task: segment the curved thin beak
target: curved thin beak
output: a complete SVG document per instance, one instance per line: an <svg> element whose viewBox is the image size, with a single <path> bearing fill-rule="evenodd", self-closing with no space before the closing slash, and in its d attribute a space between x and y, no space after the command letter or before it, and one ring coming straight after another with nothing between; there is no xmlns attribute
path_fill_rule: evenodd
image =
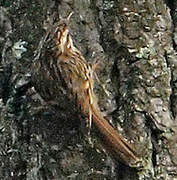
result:
<svg viewBox="0 0 177 180"><path fill-rule="evenodd" d="M71 16L75 13L73 11L68 15L67 20L70 21Z"/></svg>

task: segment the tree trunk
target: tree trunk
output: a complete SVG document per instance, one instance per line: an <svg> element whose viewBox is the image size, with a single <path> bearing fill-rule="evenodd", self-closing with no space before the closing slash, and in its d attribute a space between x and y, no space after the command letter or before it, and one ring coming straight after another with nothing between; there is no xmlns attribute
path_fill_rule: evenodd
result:
<svg viewBox="0 0 177 180"><path fill-rule="evenodd" d="M145 180L160 179L169 180L177 178L177 97L176 93L177 67L176 59L177 31L176 15L177 5L176 1L154 0L145 1L101 0L54 0L33 1L22 0L18 1L0 0L0 48L1 52L0 71L0 134L1 138L0 145L0 179L56 180L75 179L96 179ZM99 62L96 72L99 80L95 84L95 92L97 96L100 109L113 127L135 146L136 151L141 161L133 166L129 164L123 164L110 156L104 148L101 142L96 128L92 126L90 138L88 135L88 131L85 127L85 118L78 109L76 103L70 100L62 81L57 82L49 79L47 83L44 78L47 74L38 72L34 64L38 61L42 61L45 73L45 67L50 64L52 48L50 43L47 39L47 34L55 31L54 26L61 17L66 17L71 11L75 12L71 18L70 28L74 44L79 48L86 60L90 63Z"/></svg>

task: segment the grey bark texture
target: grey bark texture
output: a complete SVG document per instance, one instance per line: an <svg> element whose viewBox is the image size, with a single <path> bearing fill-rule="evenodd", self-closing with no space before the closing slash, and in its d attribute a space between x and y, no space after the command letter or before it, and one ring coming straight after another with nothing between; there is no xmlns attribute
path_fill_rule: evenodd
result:
<svg viewBox="0 0 177 180"><path fill-rule="evenodd" d="M46 0L36 1L22 0L6 1L0 0L0 114L0 179L7 180L11 179L44 180L63 180L67 179L86 180L112 179L125 180L173 180L177 179L177 77L177 59L176 55L177 45L177 1L153 0L128 0ZM42 79L33 77L35 70L33 66L34 62L39 59L46 63L51 62L47 52L51 48L45 40L46 34L50 32L59 17L65 17L72 11L74 12L70 26L73 40L88 62L92 63L97 60L101 63L96 70L99 81L95 84L95 91L98 97L99 105L101 110L112 125L116 129L130 142L135 145L136 150L142 161L134 167L116 161L107 154L99 140L99 135L95 128L91 128L91 137L88 137L84 122L85 118L81 114L74 103L70 101L63 87L52 81L46 82ZM42 91L45 86L56 88L56 93L44 92Z"/></svg>

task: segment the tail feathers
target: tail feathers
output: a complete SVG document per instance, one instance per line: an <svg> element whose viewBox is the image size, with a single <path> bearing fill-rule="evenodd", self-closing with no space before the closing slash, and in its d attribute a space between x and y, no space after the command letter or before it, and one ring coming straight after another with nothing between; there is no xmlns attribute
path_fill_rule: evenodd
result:
<svg viewBox="0 0 177 180"><path fill-rule="evenodd" d="M104 148L109 149L107 150L112 152L110 153L114 156L118 156L119 159L126 163L135 163L138 159L136 155L136 153L133 147L127 142L126 142L122 136L118 134L116 130L110 125L106 119L105 120L99 111L97 111L94 107L92 108L93 112L93 122L99 130L102 136L103 136L104 144L107 146Z"/></svg>

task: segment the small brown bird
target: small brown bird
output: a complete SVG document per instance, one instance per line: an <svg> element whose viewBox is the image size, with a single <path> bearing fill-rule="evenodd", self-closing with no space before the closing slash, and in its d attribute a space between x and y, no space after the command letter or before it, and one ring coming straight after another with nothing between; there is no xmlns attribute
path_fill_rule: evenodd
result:
<svg viewBox="0 0 177 180"><path fill-rule="evenodd" d="M106 148L111 154L114 158L118 158L121 161L129 165L136 164L139 158L138 158L134 149L131 144L130 144L120 135L117 132L109 123L103 116L98 106L97 101L96 95L95 95L93 90L94 86L94 71L91 65L87 63L81 53L74 45L69 31L69 27L68 23L71 16L70 14L67 19L62 19L59 24L56 30L56 34L57 36L55 40L57 47L57 66L59 69L60 73L66 84L69 89L71 90L73 98L75 99L78 106L81 110L86 116L89 123L90 128L93 120L93 123L99 131L104 143Z"/></svg>

